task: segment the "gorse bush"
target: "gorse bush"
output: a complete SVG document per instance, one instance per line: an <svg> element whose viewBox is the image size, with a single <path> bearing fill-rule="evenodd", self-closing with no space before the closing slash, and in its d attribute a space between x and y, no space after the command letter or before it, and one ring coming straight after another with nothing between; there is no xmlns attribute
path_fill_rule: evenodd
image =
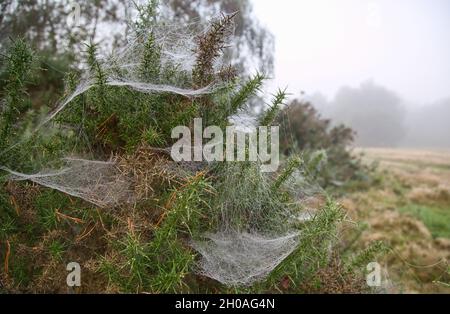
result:
<svg viewBox="0 0 450 314"><path fill-rule="evenodd" d="M228 126L232 117L242 111L264 83L264 75L258 74L240 81L232 67L221 64L220 59L232 33L234 15L225 15L215 18L208 27L161 24L150 16L156 12L152 1L148 6L140 8L141 16L134 25L135 35L125 49L106 58L100 58L97 46L92 43L86 46L86 66L80 75L77 71L67 74L64 95L54 108L37 110L27 106L26 77L34 56L23 40L14 41L7 57L6 81L2 106L1 145L0 234L2 243L0 256L5 262L0 289L7 291L67 292L65 267L68 262L77 261L82 267L83 283L78 292L216 292L309 291L304 288L321 270L330 266L330 255L339 255L334 248L344 214L338 205L326 196L310 174L318 160L303 160L298 157L291 157L277 174L261 173L259 162L174 162L169 155L174 140L171 135L173 128L180 125L192 127L194 118L202 118L205 125ZM276 124L276 113L286 94L281 90L259 121L260 125ZM362 272L356 267L348 273L356 278L352 287L360 287ZM346 258L338 259L347 266Z"/></svg>
<svg viewBox="0 0 450 314"><path fill-rule="evenodd" d="M316 178L323 187L344 186L348 183L354 181L366 181L370 180L369 175L370 171L369 167L363 165L359 157L351 152L350 146L354 140L355 132L350 128L344 125L332 126L330 120L322 118L315 108L310 103L293 100L277 114L277 121L280 126L280 151L287 156L294 154L301 154L305 160L309 161L310 165L310 174Z"/></svg>
<svg viewBox="0 0 450 314"><path fill-rule="evenodd" d="M3 86L3 97L4 97L2 109L0 139L0 148L3 150L14 140L14 136L17 136L17 131L13 127L27 110L30 106L30 102L25 96L25 88L30 76L31 69L33 61L33 53L23 40L17 40L10 48L7 55L4 59L4 81L6 82Z"/></svg>

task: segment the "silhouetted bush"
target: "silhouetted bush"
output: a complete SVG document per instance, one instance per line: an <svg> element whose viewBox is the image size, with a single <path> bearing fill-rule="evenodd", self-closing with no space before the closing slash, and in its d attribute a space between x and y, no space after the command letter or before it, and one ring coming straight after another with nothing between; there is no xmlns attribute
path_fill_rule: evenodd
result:
<svg viewBox="0 0 450 314"><path fill-rule="evenodd" d="M334 185L340 186L351 180L356 180L367 179L366 170L360 161L358 157L352 154L349 147L353 142L355 137L355 132L350 128L344 125L332 126L330 120L322 118L318 112L310 103L295 100L282 110L278 116L277 121L280 125L280 149L283 154L288 156L295 153L301 153L306 161L313 161L314 169L310 169L312 173L320 182L324 186Z"/></svg>

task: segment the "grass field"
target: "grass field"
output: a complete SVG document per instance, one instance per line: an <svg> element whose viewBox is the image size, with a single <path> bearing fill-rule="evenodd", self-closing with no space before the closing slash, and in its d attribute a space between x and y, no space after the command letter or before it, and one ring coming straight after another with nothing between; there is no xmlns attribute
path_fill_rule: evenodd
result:
<svg viewBox="0 0 450 314"><path fill-rule="evenodd" d="M390 292L450 292L448 284L450 275L449 263L450 255L450 151L436 151L370 148L354 150L359 154L363 154L363 161L369 164L378 163L377 174L379 181L367 190L352 193L342 198L341 202L354 220L363 222L365 227L357 244L363 246L374 240L383 240L390 247L390 252L382 262L385 269L385 287Z"/></svg>
<svg viewBox="0 0 450 314"><path fill-rule="evenodd" d="M439 175L442 182L449 184L450 182L450 150L438 150L430 151L426 150L404 149L367 148L363 149L357 149L356 151L365 154L365 161L378 161L383 168L388 169L391 167L404 170L409 169L414 169L419 172L426 172L432 175Z"/></svg>

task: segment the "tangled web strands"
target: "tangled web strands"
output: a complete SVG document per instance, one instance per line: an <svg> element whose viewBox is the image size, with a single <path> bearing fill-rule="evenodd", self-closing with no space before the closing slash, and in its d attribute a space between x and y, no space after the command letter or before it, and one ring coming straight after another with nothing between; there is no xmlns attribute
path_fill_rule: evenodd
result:
<svg viewBox="0 0 450 314"><path fill-rule="evenodd" d="M199 22L195 22L184 25L165 23L161 25L155 25L147 31L130 39L125 47L107 57L99 60L102 70L106 76L105 84L110 86L127 87L142 93L172 93L190 97L194 97L212 93L220 86L222 82L214 81L205 86L193 88L193 83L192 73L196 63L197 38L208 32L210 26L205 26ZM159 63L162 69L174 69L169 77L162 75L157 75L143 79L142 74L142 57L145 51L145 43L151 39L154 47L159 48ZM65 97L43 121L40 126L47 123L55 117L78 96L95 86L95 74L85 70L75 90ZM214 71L219 72L224 66L223 56L218 56L213 65ZM230 42L235 26L231 24L228 28L225 38L226 42Z"/></svg>
<svg viewBox="0 0 450 314"><path fill-rule="evenodd" d="M49 188L55 189L72 196L80 198L85 200L100 207L113 206L122 203L127 203L133 201L133 194L131 188L131 184L120 175L114 162L104 162L79 159L65 158L66 166L58 170L42 171L36 174L29 175L17 172L4 168L0 168L10 173L10 179L18 181L24 180L28 180Z"/></svg>
<svg viewBox="0 0 450 314"><path fill-rule="evenodd" d="M263 279L297 248L301 240L301 233L296 226L311 219L315 215L311 201L320 197L317 193L321 190L313 186L299 171L295 172L284 188L296 201L291 207L279 201L274 200L270 193L270 181L265 174L260 173L256 167L243 174L237 171L230 165L231 171L225 173L224 185L222 189L227 188L227 192L223 193L223 199L219 200L220 205L219 220L217 230L204 234L203 238L192 241L191 245L202 257L199 262L199 274L212 278L228 286L248 286ZM297 189L304 189L304 193L296 193Z"/></svg>
<svg viewBox="0 0 450 314"><path fill-rule="evenodd" d="M64 166L57 169L49 170L30 175L17 172L4 167L0 168L10 173L10 180L20 181L28 180L49 188L55 189L72 196L76 197L103 208L112 208L145 200L153 196L153 185L162 179L168 182L180 182L193 174L187 165L173 162L161 157L158 150L146 147L142 147L132 156L117 156L106 162L88 160L76 158L63 158Z"/></svg>
<svg viewBox="0 0 450 314"><path fill-rule="evenodd" d="M224 284L231 286L250 285L255 282L264 278L296 248L299 240L299 233L293 233L278 237L266 237L256 233L236 232L220 233L204 235L208 241L196 241L192 245L203 257L200 263L200 274L214 279Z"/></svg>

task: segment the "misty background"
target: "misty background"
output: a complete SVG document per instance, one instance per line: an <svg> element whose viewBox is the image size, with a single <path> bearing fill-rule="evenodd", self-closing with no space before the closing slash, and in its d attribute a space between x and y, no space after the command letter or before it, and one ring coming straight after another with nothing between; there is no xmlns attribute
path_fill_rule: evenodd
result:
<svg viewBox="0 0 450 314"><path fill-rule="evenodd" d="M287 86L292 96L311 102L324 117L332 119L334 124L345 123L357 132L356 145L362 146L428 148L450 148L450 42L447 37L450 26L450 2L443 0L400 0L396 1L380 0L314 0L282 0L275 2L268 0L253 0L255 14L261 23L273 34L275 42L273 88Z"/></svg>

